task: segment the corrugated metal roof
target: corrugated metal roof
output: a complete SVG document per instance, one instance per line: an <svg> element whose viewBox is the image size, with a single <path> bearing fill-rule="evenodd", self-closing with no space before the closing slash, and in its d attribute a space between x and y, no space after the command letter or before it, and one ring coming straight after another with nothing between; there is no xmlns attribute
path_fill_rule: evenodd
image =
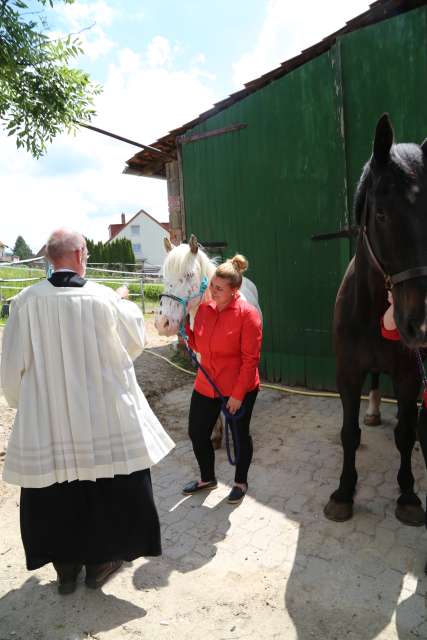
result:
<svg viewBox="0 0 427 640"><path fill-rule="evenodd" d="M172 157L176 157L176 138L195 126L269 84L329 50L335 43L339 36L349 33L427 4L427 0L377 0L371 4L369 10L347 22L343 28L328 36L314 45L302 51L302 53L284 62L280 66L257 78L245 84L243 89L218 102L209 110L203 113L193 120L171 131L165 136L150 145ZM162 178L166 178L165 164L170 158L162 158L158 155L148 150L142 150L128 160L123 173Z"/></svg>

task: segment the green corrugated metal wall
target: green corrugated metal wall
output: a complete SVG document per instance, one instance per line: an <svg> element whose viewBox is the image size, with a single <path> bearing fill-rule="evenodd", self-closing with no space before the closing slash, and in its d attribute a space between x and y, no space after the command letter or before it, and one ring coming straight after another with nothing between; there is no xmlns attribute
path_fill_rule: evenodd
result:
<svg viewBox="0 0 427 640"><path fill-rule="evenodd" d="M332 50L219 113L187 133L188 135L246 122L246 129L182 145L186 233L194 233L204 241L228 241L227 253L243 252L249 259L251 268L248 274L257 284L264 316L263 373L268 379L320 388L335 388L335 366L332 351L331 322L336 292L351 253L348 241L311 242L310 235L338 229L348 221L353 191L363 163L369 156L374 125L382 111L389 111L395 124L398 139L420 140L427 134L426 99L426 10L422 8L345 36Z"/></svg>

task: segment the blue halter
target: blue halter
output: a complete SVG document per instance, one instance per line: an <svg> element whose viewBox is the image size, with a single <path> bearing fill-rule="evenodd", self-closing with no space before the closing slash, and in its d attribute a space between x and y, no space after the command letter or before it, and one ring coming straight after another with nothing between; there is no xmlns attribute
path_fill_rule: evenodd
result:
<svg viewBox="0 0 427 640"><path fill-rule="evenodd" d="M166 293L161 294L160 298L166 297L171 299L181 304L183 308L183 312L178 331L178 333L185 341L187 338L185 331L185 322L187 314L187 308L188 304L191 300L202 296L208 287L208 280L207 276L204 276L201 281L199 289L197 293L192 294L185 298Z"/></svg>

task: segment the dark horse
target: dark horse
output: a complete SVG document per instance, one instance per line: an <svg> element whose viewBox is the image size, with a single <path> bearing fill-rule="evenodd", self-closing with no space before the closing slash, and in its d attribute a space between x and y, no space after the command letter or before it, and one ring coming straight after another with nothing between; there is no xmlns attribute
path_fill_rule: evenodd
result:
<svg viewBox="0 0 427 640"><path fill-rule="evenodd" d="M343 423L341 434L344 457L339 487L332 495L324 510L326 517L335 521L345 521L353 516L353 501L357 480L355 460L360 441L359 413L362 385L368 372L384 372L391 376L398 405L398 421L395 430L395 442L401 458L397 479L400 489L395 514L398 519L407 524L417 526L424 524L425 516L420 500L414 491L414 479L411 466L411 457L416 437L417 417L417 402L421 381L415 349L427 346L427 139L422 145L393 143L393 130L388 115L384 114L377 124L371 160L365 166L356 191L354 206L356 220L360 227L356 253L345 274L337 295L334 317L334 343L337 360L337 383L343 407ZM402 340L394 343L381 337L380 320L387 308L387 291L392 288L395 321ZM427 463L427 433L422 428L419 437L424 457Z"/></svg>

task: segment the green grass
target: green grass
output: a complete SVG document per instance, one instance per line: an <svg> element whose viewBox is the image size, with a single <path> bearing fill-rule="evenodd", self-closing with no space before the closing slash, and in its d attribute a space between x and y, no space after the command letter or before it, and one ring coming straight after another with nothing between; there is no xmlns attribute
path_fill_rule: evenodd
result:
<svg viewBox="0 0 427 640"><path fill-rule="evenodd" d="M45 272L43 269L24 267L2 267L0 263L0 300L7 299L17 294L19 290L36 283L37 281L31 279L37 277L41 279L45 277ZM29 280L20 282L11 282L8 287L6 283L1 281L3 279L21 279L23 278L29 278ZM19 289L14 288L19 286Z"/></svg>
<svg viewBox="0 0 427 640"><path fill-rule="evenodd" d="M46 275L44 270L40 269L25 267L0 267L0 300L8 299L20 292L18 291L37 282L37 281L29 280L20 282L12 283L7 287L7 283L1 282L1 279L28 278L40 277L42 280ZM151 283L144 283L144 290L145 312L151 315L159 305L160 296L164 289L163 284ZM99 279L99 283L109 287L115 290L127 283L131 294L130 300L141 306L141 287L140 282L127 282L125 278L120 282L108 282L107 280L115 277L113 273ZM18 286L19 289L13 288Z"/></svg>
<svg viewBox="0 0 427 640"><path fill-rule="evenodd" d="M45 269L24 267L19 266L15 267L2 267L0 262L0 278L20 278L29 277L29 278L38 276L43 277L45 276Z"/></svg>

